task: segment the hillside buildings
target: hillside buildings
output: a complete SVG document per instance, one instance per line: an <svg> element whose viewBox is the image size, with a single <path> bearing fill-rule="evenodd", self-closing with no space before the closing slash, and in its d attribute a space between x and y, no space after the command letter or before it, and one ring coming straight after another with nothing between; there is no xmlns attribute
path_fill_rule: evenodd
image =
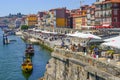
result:
<svg viewBox="0 0 120 80"><path fill-rule="evenodd" d="M15 26L14 25L18 27L18 25L20 26L21 21L23 26L23 24L25 24L29 26L47 27L58 28L66 28L81 29L85 28L87 26L94 26L96 28L120 28L120 0L96 0L96 2L91 5L84 5L79 8L75 9L69 10L65 7L61 8L57 8L51 9L48 11L40 11L36 14L31 14L23 17L21 13L17 13L17 15L8 14L10 15L4 18L5 19L0 19L0 24L4 24L4 23L11 26Z"/></svg>

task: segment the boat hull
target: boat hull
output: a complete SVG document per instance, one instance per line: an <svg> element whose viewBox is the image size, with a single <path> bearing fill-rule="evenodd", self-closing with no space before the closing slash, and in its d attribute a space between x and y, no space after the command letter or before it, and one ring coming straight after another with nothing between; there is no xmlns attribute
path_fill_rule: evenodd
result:
<svg viewBox="0 0 120 80"><path fill-rule="evenodd" d="M25 65L27 66L24 66L22 64L21 68L23 72L27 73L31 73L33 69L33 68L32 64L31 66Z"/></svg>
<svg viewBox="0 0 120 80"><path fill-rule="evenodd" d="M23 62L21 66L22 71L28 73L29 73L33 70L33 66L32 61L28 56L27 59L23 60Z"/></svg>

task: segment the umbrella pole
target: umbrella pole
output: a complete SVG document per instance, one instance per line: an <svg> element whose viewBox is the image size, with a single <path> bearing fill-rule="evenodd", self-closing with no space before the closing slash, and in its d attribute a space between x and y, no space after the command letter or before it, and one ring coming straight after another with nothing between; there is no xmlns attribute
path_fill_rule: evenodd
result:
<svg viewBox="0 0 120 80"><path fill-rule="evenodd" d="M88 45L91 39L90 37L87 43L87 45Z"/></svg>
<svg viewBox="0 0 120 80"><path fill-rule="evenodd" d="M87 53L90 47L89 43L91 39L90 37L86 44L87 46Z"/></svg>

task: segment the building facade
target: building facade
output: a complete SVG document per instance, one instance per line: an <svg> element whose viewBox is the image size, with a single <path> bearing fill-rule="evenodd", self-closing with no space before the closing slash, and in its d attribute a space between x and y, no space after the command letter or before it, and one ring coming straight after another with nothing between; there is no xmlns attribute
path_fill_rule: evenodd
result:
<svg viewBox="0 0 120 80"><path fill-rule="evenodd" d="M70 26L75 29L80 29L81 25L81 20L80 9L75 9L71 10L70 18L71 17L70 19L71 21L70 20L71 24Z"/></svg>
<svg viewBox="0 0 120 80"><path fill-rule="evenodd" d="M95 24L98 25L104 26L104 25L108 26L112 26L114 28L120 28L120 14L119 16L120 12L120 0L100 0L102 1L98 0L96 0L98 1L94 3L96 7L95 12L95 16L96 20L95 18Z"/></svg>
<svg viewBox="0 0 120 80"><path fill-rule="evenodd" d="M67 26L66 22L67 24L66 12L66 8L58 8L56 9L55 10L56 22L56 27L59 27L62 28L60 27L64 28Z"/></svg>
<svg viewBox="0 0 120 80"><path fill-rule="evenodd" d="M30 26L33 27L31 26L36 26L37 23L38 25L38 19L37 15L33 14L29 14L31 15L26 16L26 25Z"/></svg>
<svg viewBox="0 0 120 80"><path fill-rule="evenodd" d="M39 27L42 26L42 21L44 13L45 12L39 12L37 13L38 21L38 25Z"/></svg>
<svg viewBox="0 0 120 80"><path fill-rule="evenodd" d="M83 5L85 6L81 6L81 11L80 15L81 13L82 22L81 26L87 26L87 10L89 6L87 5Z"/></svg>
<svg viewBox="0 0 120 80"><path fill-rule="evenodd" d="M20 27L22 22L22 18L17 18L15 21L15 28L19 28Z"/></svg>
<svg viewBox="0 0 120 80"><path fill-rule="evenodd" d="M87 26L87 13L88 5L84 5L83 7L82 5L80 9L72 10L71 13L72 11L71 15L73 15L70 17L73 17L73 28L76 29L80 29L85 26Z"/></svg>
<svg viewBox="0 0 120 80"><path fill-rule="evenodd" d="M92 5L88 7L87 12L87 26L94 26L95 24L95 7L96 6Z"/></svg>

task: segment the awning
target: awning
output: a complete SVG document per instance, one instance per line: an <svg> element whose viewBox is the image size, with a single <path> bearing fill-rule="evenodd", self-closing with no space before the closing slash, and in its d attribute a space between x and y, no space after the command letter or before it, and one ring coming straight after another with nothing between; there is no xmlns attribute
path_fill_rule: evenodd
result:
<svg viewBox="0 0 120 80"><path fill-rule="evenodd" d="M71 36L81 38L86 38L84 39L90 38L91 39L92 38L97 39L101 39L101 37L88 33L89 34L78 32L77 32L73 34L67 34L67 36Z"/></svg>
<svg viewBox="0 0 120 80"><path fill-rule="evenodd" d="M101 26L111 26L108 24L104 24Z"/></svg>

